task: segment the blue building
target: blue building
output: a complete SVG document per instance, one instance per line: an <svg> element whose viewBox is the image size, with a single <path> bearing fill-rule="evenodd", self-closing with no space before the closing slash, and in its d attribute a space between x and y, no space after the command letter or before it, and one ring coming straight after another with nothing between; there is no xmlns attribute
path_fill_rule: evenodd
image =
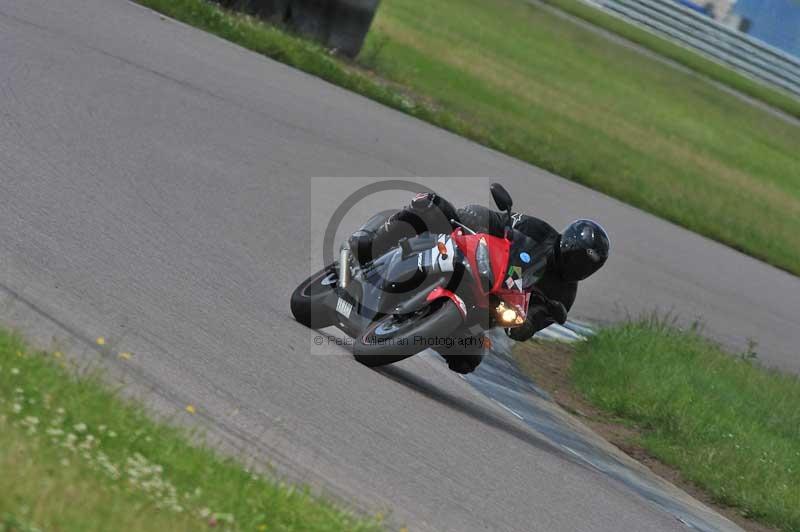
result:
<svg viewBox="0 0 800 532"><path fill-rule="evenodd" d="M796 0L738 0L734 8L735 12L750 21L748 33L759 39L796 56L800 57L800 1Z"/></svg>

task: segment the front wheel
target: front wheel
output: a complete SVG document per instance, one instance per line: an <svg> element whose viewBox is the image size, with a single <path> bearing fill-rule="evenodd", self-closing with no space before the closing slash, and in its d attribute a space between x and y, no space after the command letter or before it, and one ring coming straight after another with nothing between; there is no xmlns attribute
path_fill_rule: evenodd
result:
<svg viewBox="0 0 800 532"><path fill-rule="evenodd" d="M456 305L450 299L433 303L421 311L407 316L388 315L374 322L361 334L355 339L354 348L355 359L367 366L374 367L394 363L414 355L423 350L434 345L431 340L448 336L461 326L463 319Z"/></svg>
<svg viewBox="0 0 800 532"><path fill-rule="evenodd" d="M330 300L335 297L334 289L339 277L332 265L309 277L292 293L290 305L292 313L298 322L308 327L318 329L334 325L337 321L334 308L330 305Z"/></svg>

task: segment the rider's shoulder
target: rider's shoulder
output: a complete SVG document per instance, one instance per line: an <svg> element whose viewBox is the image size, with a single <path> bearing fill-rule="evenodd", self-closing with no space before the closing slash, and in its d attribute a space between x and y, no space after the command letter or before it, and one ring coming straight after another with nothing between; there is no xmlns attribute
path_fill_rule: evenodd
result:
<svg viewBox="0 0 800 532"><path fill-rule="evenodd" d="M493 213L493 210L485 206L478 204L468 204L459 209L459 211L475 215L478 214L482 215L489 214Z"/></svg>
<svg viewBox="0 0 800 532"><path fill-rule="evenodd" d="M514 228L519 230L537 241L541 241L545 239L558 237L560 233L546 221L536 217L520 213L513 213L512 218L514 221Z"/></svg>

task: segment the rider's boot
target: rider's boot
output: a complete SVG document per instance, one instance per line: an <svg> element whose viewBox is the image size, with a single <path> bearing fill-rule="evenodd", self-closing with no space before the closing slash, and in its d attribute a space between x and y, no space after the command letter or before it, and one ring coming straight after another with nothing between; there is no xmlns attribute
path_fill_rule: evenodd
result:
<svg viewBox="0 0 800 532"><path fill-rule="evenodd" d="M452 336L459 339L458 343L450 347L436 347L435 349L447 362L449 369L457 373L466 374L473 372L478 366L487 352L486 349L490 343L487 337L482 333L475 336L471 336L467 334L463 335L456 333Z"/></svg>

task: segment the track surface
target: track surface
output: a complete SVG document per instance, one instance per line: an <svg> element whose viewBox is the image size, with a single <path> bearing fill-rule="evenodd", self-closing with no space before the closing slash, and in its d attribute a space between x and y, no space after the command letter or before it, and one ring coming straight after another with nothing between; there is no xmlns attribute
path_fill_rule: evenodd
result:
<svg viewBox="0 0 800 532"><path fill-rule="evenodd" d="M709 334L740 348L748 336L758 339L763 362L800 372L795 343L800 326L800 280L586 189L453 136L121 0L0 0L0 275L6 319L17 325L30 308L83 338L105 335L115 347L135 352L127 371L177 409L185 402L196 403L216 434L272 459L278 469L372 508L392 509L394 520L418 530L674 530L683 526L610 479L567 458L536 433L445 370L422 359L404 362L389 376L364 368L345 356L310 356L312 334L289 318L288 295L307 273L310 244L325 213L313 216L309 176L500 176L522 205L559 226L580 215L603 220L615 239L613 259L599 276L582 287L574 315L600 322L644 309L673 307L685 317L704 316ZM454 181L426 181L458 203L488 200L485 186L467 187ZM356 186L352 181L326 182L331 208ZM25 329L42 341L52 330L43 325Z"/></svg>

